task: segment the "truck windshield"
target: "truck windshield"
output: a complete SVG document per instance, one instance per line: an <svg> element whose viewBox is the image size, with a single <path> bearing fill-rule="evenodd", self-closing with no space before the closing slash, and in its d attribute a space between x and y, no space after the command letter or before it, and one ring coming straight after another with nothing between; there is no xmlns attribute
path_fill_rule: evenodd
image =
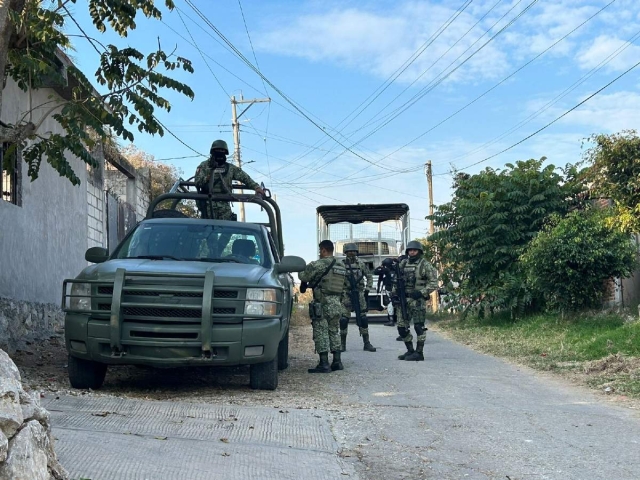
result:
<svg viewBox="0 0 640 480"><path fill-rule="evenodd" d="M271 266L261 234L253 230L243 229L241 225L237 227L175 223L143 223L137 226L136 230L126 238L110 258L118 259L133 258L144 258L154 260L170 260L216 262L230 262L261 265L267 267Z"/></svg>

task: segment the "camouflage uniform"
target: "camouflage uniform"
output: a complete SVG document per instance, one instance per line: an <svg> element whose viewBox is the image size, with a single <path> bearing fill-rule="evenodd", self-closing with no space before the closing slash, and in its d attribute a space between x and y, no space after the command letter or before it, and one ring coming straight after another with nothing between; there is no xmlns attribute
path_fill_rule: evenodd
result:
<svg viewBox="0 0 640 480"><path fill-rule="evenodd" d="M365 292L371 290L373 283L373 276L366 264L356 257L351 258L347 256L344 261L347 271L347 288L344 293L342 302L344 307L343 315L340 321L341 351L346 351L346 340L350 315L355 310L352 304L350 293L351 291L351 282L348 277L351 277L357 286L361 315L359 329L360 334L363 338L364 346L364 350L376 352L376 349L370 343L367 317L368 305Z"/></svg>
<svg viewBox="0 0 640 480"><path fill-rule="evenodd" d="M426 338L426 305L425 300L433 290L437 288L437 270L425 259L421 251L418 255L402 260L399 266L400 274L405 279L406 289L405 293L407 304L407 314L409 318L405 318L399 305L394 306L398 313L398 320L397 324L398 332L407 347L407 353L400 356L399 359L406 360L416 359L414 353L412 341L413 337L409 329L412 322L417 335L417 346L416 351L423 360L423 349ZM397 279L394 279L394 296L397 296ZM421 298L412 298L418 295L414 292L420 292Z"/></svg>
<svg viewBox="0 0 640 480"><path fill-rule="evenodd" d="M339 322L343 309L341 301L346 282L346 272L344 263L331 255L309 263L303 272L298 275L300 280L313 286L329 267L330 263L336 260L334 265L313 290L313 300L321 304L322 314L320 318L312 319L313 337L316 352L323 358L330 351L334 353L334 364L335 362L335 352L338 352L338 363L340 350Z"/></svg>
<svg viewBox="0 0 640 480"><path fill-rule="evenodd" d="M250 188L254 190L260 186L237 166L228 163L212 168L210 160L205 160L197 167L195 177L195 183L198 191L203 193L224 194L232 194L231 186L233 180L238 181ZM219 201L213 202L213 210L210 202L198 201L198 207L200 210L203 218L212 218L226 220L235 220L236 218L231 209L229 202L223 201Z"/></svg>

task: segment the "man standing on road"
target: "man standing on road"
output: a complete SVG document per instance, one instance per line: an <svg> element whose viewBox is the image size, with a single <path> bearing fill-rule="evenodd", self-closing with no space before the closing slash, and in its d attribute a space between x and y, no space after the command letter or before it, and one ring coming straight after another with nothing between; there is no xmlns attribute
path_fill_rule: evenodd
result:
<svg viewBox="0 0 640 480"><path fill-rule="evenodd" d="M410 241L407 246L406 253L408 258L401 261L399 267L399 275L404 280L405 290L407 318L403 315L402 308L398 307L398 332L406 346L407 352L399 356L397 359L411 361L424 361L423 349L426 338L426 310L425 299L429 297L430 293L437 288L437 271L423 256L423 245L418 241ZM415 351L412 342L413 338L410 329L412 321L417 337L417 345ZM394 285L394 298L398 298L398 280L396 277Z"/></svg>
<svg viewBox="0 0 640 480"><path fill-rule="evenodd" d="M357 257L358 249L354 243L349 243L344 246L343 251L346 256L344 261L347 273L347 281L348 289L345 291L343 300L344 310L340 323L341 352L346 351L346 341L351 311L356 312L358 328L363 340L363 350L375 353L376 349L369 341L369 335L367 315L368 306L367 301L368 295L373 283L373 276L367 265ZM352 300L353 297L357 297L359 306L358 312Z"/></svg>
<svg viewBox="0 0 640 480"><path fill-rule="evenodd" d="M199 193L212 194L232 194L232 180L238 181L260 194L264 195L263 189L237 166L227 163L228 148L226 142L222 140L215 140L211 145L209 158L201 163L196 169L195 180L196 187ZM213 202L213 209L211 209L210 203L205 201L197 201L198 208L203 218L227 220L237 220L236 216L232 211L228 201L219 201Z"/></svg>
<svg viewBox="0 0 640 480"><path fill-rule="evenodd" d="M343 370L343 365L341 361L341 349L339 331L340 318L343 310L341 301L346 285L346 269L344 263L334 257L334 244L329 240L323 240L319 245L321 259L309 263L303 272L298 275L301 282L301 293L308 288L313 288L313 300L309 306L309 313L312 321L313 335L315 349L319 356L319 364L314 368L308 369L308 373L329 373L336 370ZM329 350L333 353L333 362L329 366L328 355Z"/></svg>

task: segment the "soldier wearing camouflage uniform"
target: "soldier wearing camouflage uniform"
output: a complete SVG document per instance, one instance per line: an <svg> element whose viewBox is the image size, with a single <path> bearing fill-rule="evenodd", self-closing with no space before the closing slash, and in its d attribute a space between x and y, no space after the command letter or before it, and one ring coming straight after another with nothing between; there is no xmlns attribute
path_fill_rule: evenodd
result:
<svg viewBox="0 0 640 480"><path fill-rule="evenodd" d="M299 274L302 293L308 286L313 289L313 301L310 307L310 314L312 322L313 336L316 351L319 355L319 364L314 368L308 369L308 373L329 373L336 370L343 370L341 359L339 328L340 319L343 309L341 301L346 285L346 269L343 262L333 257L334 247L330 240L324 240L319 245L321 258L308 264L304 271ZM329 350L333 353L333 362L329 366L328 355Z"/></svg>
<svg viewBox="0 0 640 480"><path fill-rule="evenodd" d="M211 145L209 158L201 163L196 169L195 180L196 187L199 193L212 194L232 194L232 180L238 181L260 194L264 194L263 189L237 166L227 163L228 148L226 142L222 140L215 140ZM236 216L232 211L228 201L219 201L213 202L213 210L211 206L211 202L197 201L198 208L201 213L202 218L206 218L226 220L236 220Z"/></svg>
<svg viewBox="0 0 640 480"><path fill-rule="evenodd" d="M398 312L398 321L397 326L399 334L406 346L407 352L399 356L397 359L411 361L424 361L423 349L426 338L426 310L425 299L429 297L430 293L437 288L437 271L423 256L423 248L421 243L417 241L410 241L405 252L409 257L401 261L399 268L400 274L405 280L406 289L405 294L407 301L407 313L409 318L404 318L399 304L395 305ZM415 351L412 342L413 338L410 329L412 321L417 335L417 345ZM397 279L395 279L393 295L396 300L398 286Z"/></svg>
<svg viewBox="0 0 640 480"><path fill-rule="evenodd" d="M341 351L346 351L346 341L350 316L352 311L355 311L350 295L352 284L356 285L360 308L359 331L362 337L365 351L375 352L376 348L370 343L368 326L367 313L368 308L367 299L369 292L373 283L373 276L366 264L357 257L358 249L354 243L349 243L344 246L343 251L345 255L344 261L347 271L347 289L344 294L343 299L344 312L340 321Z"/></svg>

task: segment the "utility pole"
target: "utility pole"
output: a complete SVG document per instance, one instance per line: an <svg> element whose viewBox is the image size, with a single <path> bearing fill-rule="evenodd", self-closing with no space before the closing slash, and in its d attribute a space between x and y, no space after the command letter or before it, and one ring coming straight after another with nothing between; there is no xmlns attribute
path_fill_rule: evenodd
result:
<svg viewBox="0 0 640 480"><path fill-rule="evenodd" d="M236 165L240 168L242 168L240 148L240 137L239 118L255 103L261 103L270 102L271 98L251 99L245 100L241 94L240 100L236 100L235 96L231 96L232 116L232 123L234 143L234 156L236 161ZM240 221L245 222L245 212L244 203L240 202ZM249 104L238 116L237 111L237 104Z"/></svg>
<svg viewBox="0 0 640 480"><path fill-rule="evenodd" d="M433 190L432 167L430 159L425 165L425 173L427 177L428 188L429 194L429 215L433 215L434 211L433 196ZM429 225L429 233L431 236L434 232L434 221L435 220L431 219Z"/></svg>

